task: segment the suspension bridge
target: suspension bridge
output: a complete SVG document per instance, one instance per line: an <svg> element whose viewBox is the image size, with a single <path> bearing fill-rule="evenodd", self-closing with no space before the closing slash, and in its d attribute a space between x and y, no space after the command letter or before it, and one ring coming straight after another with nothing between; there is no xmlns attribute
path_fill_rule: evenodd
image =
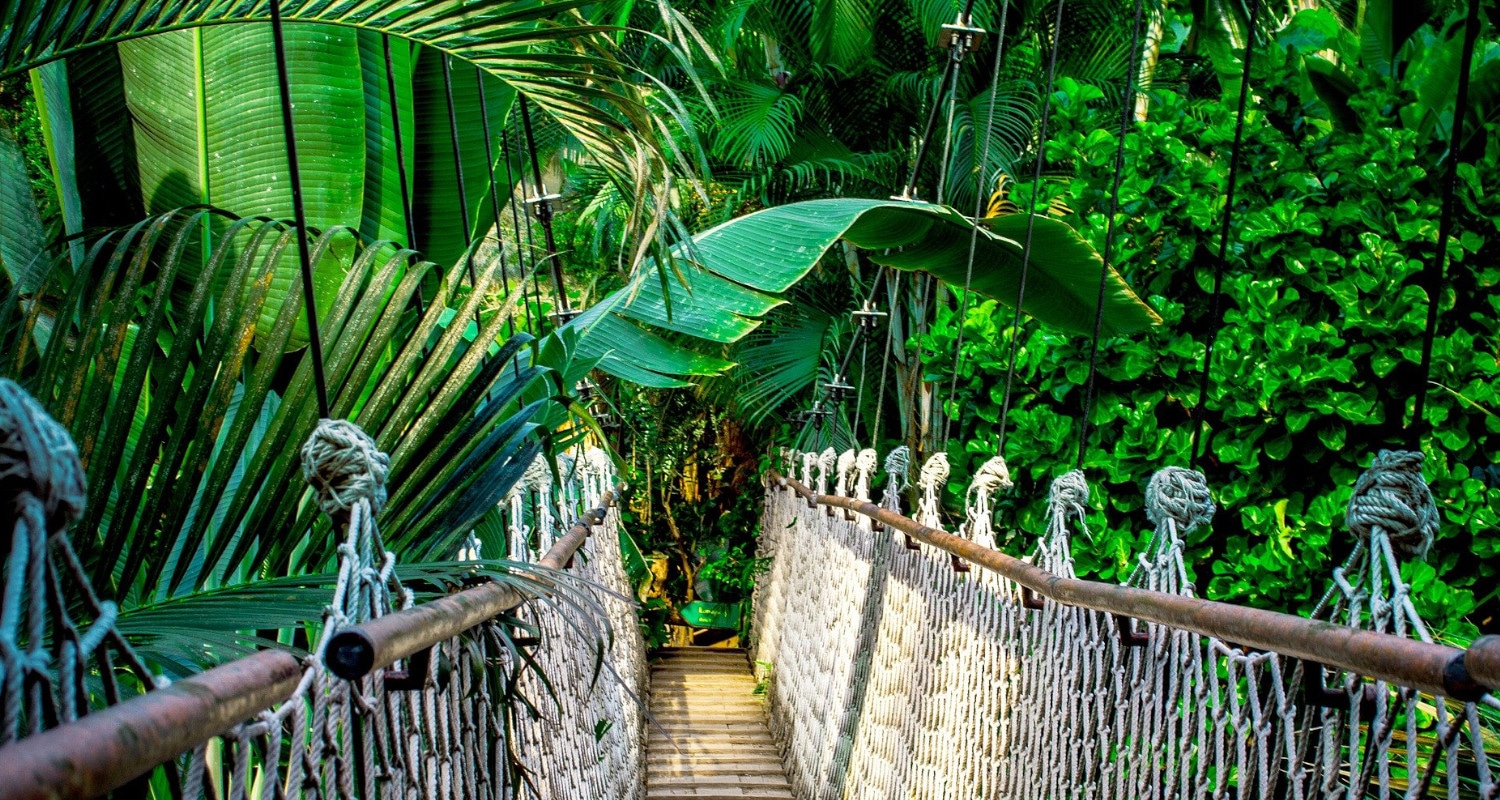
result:
<svg viewBox="0 0 1500 800"><path fill-rule="evenodd" d="M1484 637L1461 649L1436 640L1417 611L1405 566L1431 557L1439 518L1417 451L1380 451L1352 489L1340 564L1308 618L1197 598L1184 555L1184 535L1213 521L1213 491L1199 471L1169 466L1154 475L1141 498L1154 534L1118 584L1077 577L1071 543L1088 535L1089 485L1081 470L1062 472L1050 485L1045 529L1013 533L1029 543L1024 559L1001 551L993 499L1012 484L1004 459L992 457L964 488L961 514L942 510L950 470L942 451L917 464L910 450L833 449L820 440L855 350L877 326L874 284L827 396L805 414L817 447L781 451L767 472L758 546L771 568L757 586L746 650L646 649L622 560L616 472L607 453L584 445L534 459L499 504L510 567L498 571L471 557L451 586L400 578L401 553L379 530L392 460L360 426L336 418L338 376L356 368L357 343L324 359L315 303L303 303L310 348L299 391L317 391L317 416L297 461L310 500L336 539L338 575L306 640L252 653L175 682L155 672L118 625L119 608L98 594L71 537L80 519L98 523L79 453L100 443L73 435L17 383L0 378L0 506L8 510L0 648L0 798L413 798L912 800L1223 798L1500 798L1500 637ZM296 222L302 297L316 297L297 162L279 3L270 3ZM523 94L520 109L545 253L561 326L573 318L550 223L552 215ZM513 317L481 319L477 301L497 276L509 295L506 267L477 274L472 242L445 288L468 276L478 341L493 341ZM1097 302L1078 313L1094 318L1084 423L1089 419L1116 214L1109 214ZM966 25L967 11L947 30L940 96L983 32ZM1226 206L1231 208L1255 38L1247 46ZM468 218L450 65L442 63L462 208ZM910 201L942 105L934 103L900 201ZM499 374L513 362L476 350L462 363ZM1231 213L1223 214L1214 282L1220 299ZM1034 217L1028 214L1015 313L1020 318ZM1118 174L1135 87L1128 80L1122 98ZM980 230L978 208L969 226L967 291ZM358 304L352 289L335 304L336 329ZM399 177L408 243L414 238L405 172ZM276 319L283 345L293 330L295 302ZM1434 303L1422 343L1428 370L1437 315ZM488 191L498 233L502 206L491 174ZM430 333L446 309L434 304L421 311ZM1130 53L1142 43L1139 3ZM444 333L449 356L463 331Z"/></svg>
<svg viewBox="0 0 1500 800"><path fill-rule="evenodd" d="M64 528L82 509L77 452L67 434L13 382L0 385L0 438L7 507L16 508L4 587L4 745L0 747L0 797L148 796L235 798L319 797L760 798L1173 798L1500 797L1492 690L1500 685L1500 637L1485 637L1464 651L1434 642L1415 612L1400 563L1425 556L1437 517L1415 453L1382 452L1356 485L1348 516L1350 553L1312 619L1197 599L1184 573L1182 534L1210 521L1214 508L1200 474L1174 467L1157 473L1144 498L1156 535L1123 585L1075 578L1069 543L1082 529L1088 484L1074 471L1053 482L1049 524L1027 560L996 551L990 502L1010 481L1003 461L991 459L969 487L965 519L949 533L935 509L948 472L941 453L917 469L917 518L900 513L912 466L901 449L885 458L886 489L875 503L876 454L790 453L769 477L760 548L773 567L757 590L751 652L670 650L653 669L633 619L631 591L621 565L610 459L592 449L534 469L507 499L513 542L536 536L543 552L522 583L491 579L422 603L394 577L395 554L384 550L373 517L384 497L383 455L351 424L325 421L302 451L305 473L347 537L320 636L304 658L268 649L172 684L152 675L114 625L114 606L91 596L82 610L49 603L47 594L86 588ZM115 666L150 689L127 700ZM537 670L508 670L517 653Z"/></svg>

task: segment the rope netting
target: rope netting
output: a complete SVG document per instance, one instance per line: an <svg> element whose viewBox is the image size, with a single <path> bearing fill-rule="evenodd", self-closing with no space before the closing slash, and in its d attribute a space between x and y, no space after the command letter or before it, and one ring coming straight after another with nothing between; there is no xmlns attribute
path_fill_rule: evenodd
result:
<svg viewBox="0 0 1500 800"><path fill-rule="evenodd" d="M989 570L957 571L946 553L929 546L903 547L892 529L827 507L812 508L792 491L769 491L759 541L772 566L756 591L755 660L769 666L771 720L799 797L820 800L843 798L1388 798L1500 796L1500 741L1490 710L1192 633L1041 599ZM1359 541L1317 613L1330 622L1430 641L1399 571L1402 558L1423 557L1438 519L1414 453L1382 453L1356 486L1348 520ZM1213 503L1200 473L1169 467L1152 478L1144 499L1156 533L1148 551L1137 555L1129 586L1190 597L1195 591L1183 561L1183 534L1212 520ZM1087 533L1088 484L1077 470L1053 481L1047 525L1027 560L1059 577L1074 578L1070 537ZM956 534L994 548L990 500L1010 483L1003 460L986 462L966 494L966 515ZM919 522L938 528L947 463L932 460L919 471ZM890 488L881 505L896 510L909 467L904 449L886 460ZM785 473L824 486L827 460L789 454Z"/></svg>
<svg viewBox="0 0 1500 800"><path fill-rule="evenodd" d="M342 531L337 582L290 695L166 765L150 782L172 798L366 798L575 797L636 798L642 792L644 711L637 701L645 678L644 648L632 614L633 601L620 561L618 515L611 509L598 524L593 546L566 572L538 565L515 567L555 590L533 590L513 616L488 622L354 682L338 678L324 664L333 633L414 605L414 594L396 578L396 555L385 548L374 520L386 497L387 456L353 423L324 419L302 449L302 467L320 506ZM116 630L116 606L93 595L64 530L83 507L83 474L70 436L17 384L0 378L0 506L16 509L6 555L0 633L1 746L68 724L93 710L168 685ZM510 528L543 549L603 502L615 479L610 460L591 449L578 457L561 456L555 473L543 460L505 510ZM132 675L138 686L121 686L121 675ZM239 664L266 663L253 655Z"/></svg>

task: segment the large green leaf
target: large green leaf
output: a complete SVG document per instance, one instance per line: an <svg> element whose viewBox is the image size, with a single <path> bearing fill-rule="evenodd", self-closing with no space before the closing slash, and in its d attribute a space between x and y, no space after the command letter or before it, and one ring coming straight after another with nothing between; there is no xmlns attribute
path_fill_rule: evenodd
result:
<svg viewBox="0 0 1500 800"><path fill-rule="evenodd" d="M540 109L564 127L578 144L617 180L648 186L672 158L661 140L666 129L647 104L631 73L613 56L617 49L607 30L592 23L577 12L582 0L438 0L415 5L407 0L375 0L358 3L328 3L321 0L283 0L281 13L288 22L318 22L408 39L481 67L490 75L527 94ZM94 47L161 33L241 22L268 22L270 4L256 0L165 0L139 3L97 3L92 0L39 0L7 5L0 17L0 76L6 76ZM251 26L225 27L227 36L246 35ZM303 25L288 25L288 35Z"/></svg>
<svg viewBox="0 0 1500 800"><path fill-rule="evenodd" d="M268 26L234 26L188 30L129 41L120 46L126 96L134 123L138 173L147 211L158 213L193 204L213 205L243 216L293 217L292 198L271 39ZM305 208L309 225L320 229L361 224L366 156L363 120L365 97L356 31L334 27L299 25L287 30L287 48ZM292 283L300 280L295 248L279 260L270 300L263 306L262 330L270 330ZM317 262L316 278L321 311L341 281L347 260L330 256ZM297 348L307 343L306 327L298 325L286 346ZM200 264L206 253L189 254L189 279L196 274L194 254ZM227 222L215 223L220 235Z"/></svg>
<svg viewBox="0 0 1500 800"><path fill-rule="evenodd" d="M618 315L712 342L728 343L740 340L780 301L770 293L782 293L807 274L841 238L868 251L872 261L899 269L929 273L954 286L969 284L975 293L1014 305L1022 268L1026 215L989 218L977 232L968 218L950 208L925 203L833 198L774 207L730 221L698 235L676 251L683 281L642 281L605 300ZM1102 259L1080 235L1064 223L1036 216L1023 310L1043 323L1077 334L1092 335L1101 273L1107 279L1102 332L1106 336L1137 332L1160 322L1160 318L1136 296L1113 268L1104 273ZM709 362L691 360L682 347L660 339L637 341L650 331L626 330L602 315L574 321L584 333L580 347L606 354L600 367L627 380L640 380L642 370L677 377L698 374ZM673 301L668 315L660 283L667 283ZM971 281L968 260L971 237L976 237ZM626 367L620 354L631 355L636 364Z"/></svg>
<svg viewBox="0 0 1500 800"><path fill-rule="evenodd" d="M496 222L490 195L490 179L494 177L496 196L503 205L509 200L513 186L506 176L519 176L520 163L505 166L501 132L517 95L509 86L487 75L483 82L490 137L487 151L480 103L478 75L473 67L461 62L449 62L453 94L453 117L456 121L462 164L467 233L460 203L452 133L444 79L443 53L425 48L417 59L415 75L416 190L422 202L416 207L417 244L427 257L440 264L452 264L464 255L469 242L487 232ZM521 152L513 143L512 159Z"/></svg>
<svg viewBox="0 0 1500 800"><path fill-rule="evenodd" d="M19 287L23 293L29 293L36 288L45 272L44 233L43 224L32 193L24 155L9 130L0 125L0 265L12 286Z"/></svg>

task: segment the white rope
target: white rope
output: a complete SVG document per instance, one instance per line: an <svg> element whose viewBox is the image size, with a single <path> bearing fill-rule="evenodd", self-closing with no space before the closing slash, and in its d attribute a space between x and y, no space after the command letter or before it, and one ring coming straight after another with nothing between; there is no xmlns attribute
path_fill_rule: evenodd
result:
<svg viewBox="0 0 1500 800"><path fill-rule="evenodd" d="M1307 705L1300 691L1300 665L1283 657L1135 620L1122 622L1145 643L1128 647L1110 616L1044 601L1040 610L1023 606L1018 586L987 570L956 577L941 550L892 547L893 534L808 508L792 491L773 488L767 494L759 553L772 564L755 591L754 658L770 665L770 718L799 798L835 799L944 800L955 798L1146 800L1229 798L1352 800L1364 797L1421 797L1422 774L1435 768L1432 796L1497 798L1494 722L1470 704L1424 697L1408 689L1375 683L1373 709L1362 708L1367 684L1356 676L1330 673L1326 682L1347 700L1340 709ZM1400 558L1424 549L1427 493L1415 458L1383 454L1351 499L1351 519L1367 546L1337 576L1325 619L1418 638L1427 636L1400 575ZM1152 477L1144 501L1156 531L1147 550L1130 560L1129 584L1159 592L1194 594L1185 559L1191 534L1210 522L1215 508L1201 474L1169 467ZM1075 575L1070 538L1086 531L1090 491L1080 472L1061 475L1050 488L1046 532L1038 539L1034 563L1064 578ZM964 533L984 545L991 536L992 497L1009 483L1004 463L993 459L979 469L967 492ZM930 460L920 478L919 522L932 524L946 470ZM908 467L904 450L888 459L887 506L897 506Z"/></svg>

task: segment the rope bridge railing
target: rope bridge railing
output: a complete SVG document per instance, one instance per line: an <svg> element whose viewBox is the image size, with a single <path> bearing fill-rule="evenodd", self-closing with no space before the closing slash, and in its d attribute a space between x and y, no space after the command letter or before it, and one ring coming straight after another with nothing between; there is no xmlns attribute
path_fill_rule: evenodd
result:
<svg viewBox="0 0 1500 800"><path fill-rule="evenodd" d="M1415 453L1383 453L1357 484L1347 520L1359 540L1311 619L1196 599L1183 562L1182 535L1210 520L1214 508L1201 474L1178 468L1163 469L1151 481L1145 502L1156 536L1123 586L1075 578L1070 549L1071 528L1083 529L1089 487L1076 470L1053 482L1048 527L1027 559L996 551L990 501L1011 482L1000 458L984 464L968 490L965 518L954 534L943 531L938 502L949 472L943 453L921 467L916 520L900 515L901 490L907 487L906 450L899 447L885 463L891 481L878 505L869 495L877 463L876 452L799 454L801 481L774 473L761 530L761 554L773 560L757 589L753 644L756 661L770 665L771 720L799 796L819 800L839 798L1342 798L1500 798L1500 716L1486 691L1500 686L1500 637L1485 637L1466 650L1435 644L1418 615L1400 571L1401 559L1424 556L1438 520Z"/></svg>
<svg viewBox="0 0 1500 800"><path fill-rule="evenodd" d="M352 423L324 420L302 451L304 469L320 504L346 536L339 550L339 577L314 647L306 658L267 649L172 684L158 676L115 628L116 607L93 596L64 530L82 508L83 486L76 450L66 432L14 383L0 379L0 505L16 510L6 558L0 628L0 698L0 796L7 798L92 797L119 790L131 796L271 800L284 797L395 798L523 797L572 798L585 786L595 798L638 798L643 790L644 652L621 562L610 459L597 449L558 458L559 485L541 456L505 501L512 558L538 563L521 570L526 580L488 580L420 605L395 576L395 555L384 548L373 518L385 498L386 456ZM82 593L88 625L80 626L62 598ZM127 673L147 691L130 698L119 677ZM591 555L581 550L597 526Z"/></svg>

